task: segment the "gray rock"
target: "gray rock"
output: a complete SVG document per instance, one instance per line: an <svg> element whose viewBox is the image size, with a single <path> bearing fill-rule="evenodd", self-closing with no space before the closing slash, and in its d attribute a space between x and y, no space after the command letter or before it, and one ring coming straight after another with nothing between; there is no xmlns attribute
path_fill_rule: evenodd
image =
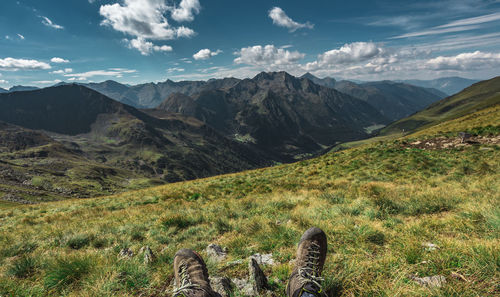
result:
<svg viewBox="0 0 500 297"><path fill-rule="evenodd" d="M255 293L256 293L260 296L265 290L269 288L267 278L254 258L250 258L249 265L249 278L250 282L252 285Z"/></svg>
<svg viewBox="0 0 500 297"><path fill-rule="evenodd" d="M144 255L144 263L146 264L150 264L156 261L156 257L153 252L150 248L149 246L144 246L146 247L142 247L139 253L143 253Z"/></svg>
<svg viewBox="0 0 500 297"><path fill-rule="evenodd" d="M446 279L444 276L440 275L435 275L437 276L429 276L421 278L416 276L411 276L410 278L414 281L423 286L430 288L439 288L446 284Z"/></svg>
<svg viewBox="0 0 500 297"><path fill-rule="evenodd" d="M122 258L130 258L134 256L134 252L130 249L129 248L125 248L120 251L119 256Z"/></svg>
<svg viewBox="0 0 500 297"><path fill-rule="evenodd" d="M254 289L252 284L249 280L245 279L240 279L234 278L236 279L232 279L232 282L238 290L241 293L245 296L257 296L259 295L254 292Z"/></svg>
<svg viewBox="0 0 500 297"><path fill-rule="evenodd" d="M274 260L272 256L272 254L260 254L258 253L253 255L249 258L251 258L255 259L258 264L261 265L274 265Z"/></svg>
<svg viewBox="0 0 500 297"><path fill-rule="evenodd" d="M209 277L212 289L223 297L228 297L233 295L233 285L230 279L225 277Z"/></svg>
<svg viewBox="0 0 500 297"><path fill-rule="evenodd" d="M205 250L209 258L216 262L220 262L226 259L227 255L227 251L220 246L215 244L209 244Z"/></svg>

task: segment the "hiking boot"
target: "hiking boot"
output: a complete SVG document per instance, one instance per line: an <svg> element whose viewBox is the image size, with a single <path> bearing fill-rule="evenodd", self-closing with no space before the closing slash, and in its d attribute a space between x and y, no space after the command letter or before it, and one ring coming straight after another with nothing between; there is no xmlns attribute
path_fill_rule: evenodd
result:
<svg viewBox="0 0 500 297"><path fill-rule="evenodd" d="M174 264L175 280L173 293L173 297L220 297L220 295L213 291L210 285L207 268L206 265L200 255L193 251L188 249L181 249L176 254L174 258Z"/></svg>
<svg viewBox="0 0 500 297"><path fill-rule="evenodd" d="M286 291L287 297L321 297L326 296L322 289L321 283L323 280L321 277L321 273L323 269L326 257L327 249L327 239L325 234L321 229L314 227L306 231L301 238L298 246L296 258L295 267L290 276Z"/></svg>

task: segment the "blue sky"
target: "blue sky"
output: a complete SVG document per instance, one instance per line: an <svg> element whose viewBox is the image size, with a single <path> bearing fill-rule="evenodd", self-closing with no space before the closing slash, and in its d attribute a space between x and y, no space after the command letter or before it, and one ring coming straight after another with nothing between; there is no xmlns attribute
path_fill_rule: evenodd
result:
<svg viewBox="0 0 500 297"><path fill-rule="evenodd" d="M500 75L500 0L388 1L363 1L311 0L307 1L233 0L49 0L1 0L0 5L0 87L6 88L17 84L47 86L62 81L97 82L109 79L132 84L170 79L175 80L193 80L226 77L251 77L261 71L287 71L298 76L308 71L320 77L330 76L339 79L381 80L386 79L428 79L446 76L457 76L484 79Z"/></svg>

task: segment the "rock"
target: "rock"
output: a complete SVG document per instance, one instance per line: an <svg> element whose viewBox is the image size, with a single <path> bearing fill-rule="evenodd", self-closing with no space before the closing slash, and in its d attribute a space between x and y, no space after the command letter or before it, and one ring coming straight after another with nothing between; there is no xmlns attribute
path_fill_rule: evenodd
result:
<svg viewBox="0 0 500 297"><path fill-rule="evenodd" d="M220 246L215 244L209 244L205 250L210 259L211 259L216 262L220 262L226 259L227 255L227 251Z"/></svg>
<svg viewBox="0 0 500 297"><path fill-rule="evenodd" d="M223 297L228 297L233 295L233 285L230 279L225 277L209 277L212 289Z"/></svg>
<svg viewBox="0 0 500 297"><path fill-rule="evenodd" d="M119 256L123 258L130 258L134 256L134 254L132 250L128 248L125 248L120 251Z"/></svg>
<svg viewBox="0 0 500 297"><path fill-rule="evenodd" d="M258 253L253 255L249 258L252 258L256 260L258 265L274 265L274 261L272 255L273 254L260 254Z"/></svg>
<svg viewBox="0 0 500 297"><path fill-rule="evenodd" d="M265 290L269 288L268 282L266 277L256 260L254 258L250 258L249 265L249 280L253 287L254 293L257 293L258 296L262 296L262 294Z"/></svg>
<svg viewBox="0 0 500 297"><path fill-rule="evenodd" d="M236 278L231 280L232 282L239 291L241 293L245 296L258 296L258 294L255 294L253 286L249 280L245 279L236 279Z"/></svg>
<svg viewBox="0 0 500 297"><path fill-rule="evenodd" d="M443 286L446 282L446 278L444 276L440 275L435 275L437 276L430 276L421 278L416 276L411 276L410 278L414 281L423 286L430 288L439 288Z"/></svg>
<svg viewBox="0 0 500 297"><path fill-rule="evenodd" d="M154 262L156 261L156 257L153 252L150 248L149 246L145 246L140 249L139 253L144 253L144 262L145 264L149 264Z"/></svg>
<svg viewBox="0 0 500 297"><path fill-rule="evenodd" d="M422 247L423 247L428 251L433 251L437 249L440 249L438 248L440 247L435 244L428 242L424 242L423 244L422 242Z"/></svg>

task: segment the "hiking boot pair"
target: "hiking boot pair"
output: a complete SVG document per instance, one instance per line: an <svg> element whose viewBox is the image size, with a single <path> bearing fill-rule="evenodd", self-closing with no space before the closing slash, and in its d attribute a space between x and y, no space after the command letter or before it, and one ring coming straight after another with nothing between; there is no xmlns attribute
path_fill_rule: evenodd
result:
<svg viewBox="0 0 500 297"><path fill-rule="evenodd" d="M322 283L321 273L323 269L326 257L327 249L327 239L325 234L321 229L314 227L306 231L301 238L298 246L295 267L291 274L286 290L287 297L322 297L327 295L322 291L321 281ZM176 253L174 260L175 281L173 297L220 297L220 295L213 290L210 285L207 268L201 256L192 250L182 249Z"/></svg>

